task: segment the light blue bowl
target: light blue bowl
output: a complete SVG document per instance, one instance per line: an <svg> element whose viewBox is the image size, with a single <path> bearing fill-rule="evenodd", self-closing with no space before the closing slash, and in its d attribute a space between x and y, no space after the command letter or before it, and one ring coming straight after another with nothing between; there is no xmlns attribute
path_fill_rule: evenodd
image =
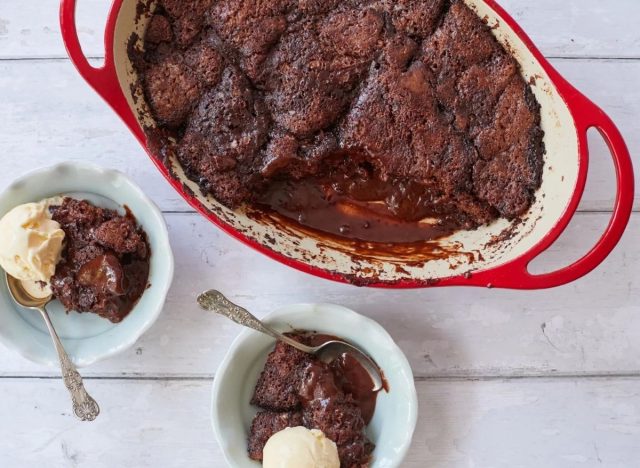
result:
<svg viewBox="0 0 640 468"><path fill-rule="evenodd" d="M120 352L133 345L137 340L154 322L162 310L173 275L173 258L165 222L159 209L130 179L120 172L86 164L66 163L34 171L15 181L0 196L0 218L17 205L59 195L67 195L88 200L101 207L115 209L124 214L123 205L128 207L146 232L151 249L149 286L131 312L122 322L115 324L94 314L73 312L67 313L58 301L51 302L47 307L53 323L70 357L77 366L85 366ZM10 297L4 278L4 271L0 270L0 341L29 360L52 366L58 366L58 359L45 325L38 313L21 308Z"/></svg>
<svg viewBox="0 0 640 468"><path fill-rule="evenodd" d="M416 390L412 372L406 357L383 327L371 319L339 305L327 304L297 304L280 309L265 316L263 320L279 331L308 330L338 336L366 351L381 367L389 386L389 392L381 392L378 397L373 418L367 429L367 435L376 446L372 456L371 468L397 468L401 466L409 448L417 421L418 407ZM268 354L275 344L275 339L250 329L244 329L234 341L218 369L213 383L211 417L214 433L229 467L236 468L260 468L261 464L250 459L247 454L247 439L252 420L258 408L249 404L256 383L265 363Z"/></svg>

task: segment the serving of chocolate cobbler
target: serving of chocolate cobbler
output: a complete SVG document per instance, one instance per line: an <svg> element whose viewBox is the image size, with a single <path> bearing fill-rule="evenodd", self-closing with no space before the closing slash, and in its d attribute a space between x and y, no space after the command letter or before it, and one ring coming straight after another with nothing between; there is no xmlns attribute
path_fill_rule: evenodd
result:
<svg viewBox="0 0 640 468"><path fill-rule="evenodd" d="M301 426L322 431L325 436L336 444L341 468L358 468L368 466L374 446L367 438L365 431L375 412L377 393L372 391L373 383L366 370L352 357L346 354L327 364L282 342L278 342L268 358L255 388L251 403L261 408L254 418L250 430L248 445L249 457L255 460L262 460L264 446L273 435L286 428ZM336 337L306 332L297 332L287 335L309 346L317 346Z"/></svg>
<svg viewBox="0 0 640 468"><path fill-rule="evenodd" d="M244 204L277 213L301 225L330 234L376 242L411 242L442 237L460 229L473 229L502 217L513 220L527 212L541 183L544 149L539 105L510 53L498 42L482 19L461 0L264 0L160 0L146 31L143 51L131 51L144 94L157 125L149 135L158 141L163 153L175 155L190 178L206 193L231 209Z"/></svg>
<svg viewBox="0 0 640 468"><path fill-rule="evenodd" d="M58 222L65 235L64 246L60 260L51 279L51 287L53 294L67 310L74 310L78 312L93 312L115 323L122 321L128 314L144 292L148 283L150 259L150 250L145 232L138 226L134 217L128 210L125 216L119 215L116 211L95 206L87 201L65 197L61 205L54 205L49 208L54 221Z"/></svg>

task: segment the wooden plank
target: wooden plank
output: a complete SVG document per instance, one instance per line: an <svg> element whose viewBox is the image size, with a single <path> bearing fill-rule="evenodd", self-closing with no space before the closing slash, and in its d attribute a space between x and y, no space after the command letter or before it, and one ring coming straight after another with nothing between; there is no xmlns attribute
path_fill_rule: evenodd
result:
<svg viewBox="0 0 640 468"><path fill-rule="evenodd" d="M31 168L62 161L90 161L125 171L165 210L188 210L187 205L159 175L138 144L115 115L83 81L68 61L0 61L0 118L5 130L0 132L0 146L5 154L18 156L0 174L0 188ZM626 137L635 159L640 152L640 134L636 131L637 117L640 113L640 90L636 85L640 80L640 61L622 61L563 60L554 62L566 76L607 111L618 124ZM610 154L598 135L591 139L592 147L592 162L589 182L581 210L608 210L612 206L615 188ZM636 197L636 207L640 209L640 192ZM636 175L640 186L640 169Z"/></svg>
<svg viewBox="0 0 640 468"><path fill-rule="evenodd" d="M617 57L636 58L640 57L640 33L635 25L640 14L640 3L635 0L617 0L605 2L594 0L566 0L562 1L546 0L532 2L528 0L498 0L499 4L513 17L546 56L555 57Z"/></svg>
<svg viewBox="0 0 640 468"><path fill-rule="evenodd" d="M640 458L640 379L623 379L612 381L601 379L536 379L503 381L427 381L417 383L420 405L420 415L412 446L403 467L416 468L430 467L565 468L600 465L612 468L634 468ZM1 379L0 384L0 409L4 415L10 415L10 423L0 425L0 465L9 467L34 466L44 460L52 466L106 468L117 466L148 467L225 466L221 452L214 439L209 424L210 381L175 381L87 380L88 387L101 404L102 414L92 423L78 423L70 414L66 391L59 380Z"/></svg>
<svg viewBox="0 0 640 468"><path fill-rule="evenodd" d="M102 417L92 424L78 423L70 414L68 396L57 376L59 371L31 364L0 346L0 412L9 423L0 425L0 467L34 466L44 460L53 466L95 467L132 466L224 466L222 455L211 433L209 421L210 379L239 328L217 316L204 314L192 302L197 292L215 286L261 316L270 309L295 302L336 302L358 310L381 322L404 349L418 378L420 416L411 451L403 467L485 467L489 468L603 466L621 468L640 466L640 344L637 339L640 328L640 244L640 213L635 215L621 245L597 271L576 283L550 291L522 292L460 288L416 291L388 291L360 289L314 278L284 267L239 244L192 212L161 178L126 129L79 77L67 60L59 35L58 0L0 2L0 145L7 163L0 174L0 190L26 170L64 160L89 161L127 171L165 211L180 212L167 215L176 261L176 278L163 314L156 325L133 347L122 355L83 370L88 387L102 405ZM640 3L636 0L538 0L499 0L548 56L570 58L552 61L556 67L614 118L626 136L637 164L640 151L637 118L640 113L640 60L601 60L606 57L640 59ZM564 266L592 246L606 224L612 203L614 185L609 155L599 138L592 138L593 161L582 210L564 237L534 265L537 272ZM102 57L102 31L109 2L104 0L78 0L80 36L87 55Z"/></svg>
<svg viewBox="0 0 640 468"><path fill-rule="evenodd" d="M344 305L370 316L381 323L397 341L409 358L416 376L501 376L612 373L640 373L640 284L635 280L640 272L640 214L635 214L622 243L602 266L585 278L570 285L546 291L510 291L469 288L396 291L364 289L330 282L301 273L273 261L233 240L195 214L167 214L176 262L175 280L164 311L157 323L134 347L121 355L85 369L85 375L102 376L140 375L165 376L211 376L240 328L222 317L200 311L193 301L198 292L215 287L260 316L280 306L304 302L330 302ZM567 232L549 253L535 263L536 272L562 267L589 249L603 230L608 214L579 214ZM40 367L7 352L0 352L0 376L27 375L57 375L58 370Z"/></svg>
<svg viewBox="0 0 640 468"><path fill-rule="evenodd" d="M515 18L546 55L557 57L640 57L640 32L636 26L637 19L640 15L640 4L635 0L619 0L604 2L597 0L540 0L533 2L526 0L501 0L500 4ZM55 0L26 0L19 2L4 2L0 15L0 58L47 57L61 57L66 56L59 34L58 9L59 2ZM111 2L104 0L80 0L78 4L78 21L80 38L86 53L91 56L102 56L104 52L103 45L103 32L108 8Z"/></svg>
<svg viewBox="0 0 640 468"><path fill-rule="evenodd" d="M0 13L0 59L45 58L67 57L63 42L60 34L59 13L60 0L24 0L19 2L4 1L1 6ZM107 0L79 0L76 12L79 37L84 51L87 56L104 56L103 42L105 22L111 2Z"/></svg>

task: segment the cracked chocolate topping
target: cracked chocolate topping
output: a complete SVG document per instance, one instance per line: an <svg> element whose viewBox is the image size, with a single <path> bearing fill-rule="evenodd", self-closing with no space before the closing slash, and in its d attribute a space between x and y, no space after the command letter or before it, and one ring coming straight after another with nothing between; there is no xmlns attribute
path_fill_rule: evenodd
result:
<svg viewBox="0 0 640 468"><path fill-rule="evenodd" d="M143 55L134 58L149 107L164 136L164 149L175 154L189 177L226 206L233 208L245 203L271 209L306 226L342 236L380 242L410 242L440 237L459 229L472 229L501 217L513 219L526 213L541 182L544 149L539 106L516 61L498 42L482 20L461 0L266 0L258 2L246 0L161 0L147 28Z"/></svg>

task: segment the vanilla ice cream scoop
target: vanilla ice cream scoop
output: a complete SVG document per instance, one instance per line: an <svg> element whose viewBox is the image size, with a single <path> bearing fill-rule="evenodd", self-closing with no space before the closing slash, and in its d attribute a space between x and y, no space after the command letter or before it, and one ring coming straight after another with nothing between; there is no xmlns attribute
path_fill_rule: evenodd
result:
<svg viewBox="0 0 640 468"><path fill-rule="evenodd" d="M40 202L23 204L14 208L0 219L0 266L10 275L24 282L32 287L38 282L48 283L55 272L56 265L60 259L64 237L64 233L59 224L52 219L49 208L55 202L51 198Z"/></svg>
<svg viewBox="0 0 640 468"><path fill-rule="evenodd" d="M320 430L301 427L286 428L270 437L263 450L263 468L340 468L340 463L336 444L325 436Z"/></svg>

